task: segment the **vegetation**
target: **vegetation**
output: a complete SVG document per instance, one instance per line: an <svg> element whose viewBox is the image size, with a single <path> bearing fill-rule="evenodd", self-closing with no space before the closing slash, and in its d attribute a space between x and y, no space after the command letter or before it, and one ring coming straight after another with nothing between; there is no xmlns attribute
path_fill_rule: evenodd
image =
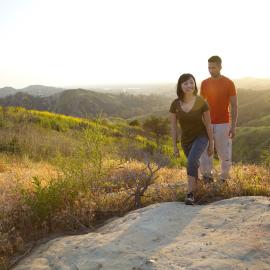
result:
<svg viewBox="0 0 270 270"><path fill-rule="evenodd" d="M62 91L56 95L42 97L29 95L29 93L33 93L33 89L26 89L27 91L3 98L0 98L0 105L9 106L21 106L26 108L47 111L80 117L91 118L95 118L101 114L108 119L113 117L113 125L122 120L118 119L115 121L117 117L129 119L130 127L124 127L125 133L121 128L114 131L120 136L125 136L127 131L133 132L132 127L147 129L155 137L157 145L160 145L158 141L164 136L158 133L158 125L154 123L155 131L151 125L150 121L156 121L153 117L159 120L167 118L169 105L175 95L175 91L173 85L166 85L168 91L162 90L163 95L141 95L101 93L88 90L78 89ZM233 152L234 161L261 163L265 155L265 151L268 151L268 141L266 129L270 126L270 90L252 90L238 89L239 111L238 124L238 128L234 145ZM52 125L54 130L61 128L68 130L64 121L59 126L59 121L53 117L49 120L45 117L36 117L36 121L42 121L44 125ZM7 147L12 152L18 138L14 138ZM150 152L154 146L151 141L147 146ZM62 89L48 89L49 92L59 91ZM13 89L1 89L5 93ZM267 82L261 81L262 85L268 86ZM249 83L254 86L252 79ZM151 88L152 93L157 91ZM4 124L1 119L0 126ZM140 93L143 93L142 88Z"/></svg>
<svg viewBox="0 0 270 270"><path fill-rule="evenodd" d="M127 118L135 117L156 111L161 109L164 110L168 110L170 98L152 94L148 96L146 95L118 94L102 93L81 89L74 89L72 90L66 90L55 95L43 97L39 96L33 96L29 94L20 92L0 99L0 106L20 106L29 109L48 111L68 115L79 117L96 117L101 113L105 116L109 116Z"/></svg>
<svg viewBox="0 0 270 270"><path fill-rule="evenodd" d="M263 163L265 158L265 152L269 152L270 155L270 136L269 138L270 130L270 126L263 126L259 127L242 127L237 129L237 136L234 141L233 148L233 158L236 162L251 163Z"/></svg>
<svg viewBox="0 0 270 270"><path fill-rule="evenodd" d="M247 90L240 89L239 91L238 89L239 109L239 117L238 122L239 126L244 126L249 125L248 122L253 120L258 120L261 118L270 114L270 90L257 91Z"/></svg>
<svg viewBox="0 0 270 270"><path fill-rule="evenodd" d="M270 112L270 90L256 91L239 89L238 93L239 99L239 115L237 133L233 143L233 159L235 162L252 163L260 164L265 162L267 159L267 155L269 152L270 141L269 137L270 127L270 120L269 116Z"/></svg>
<svg viewBox="0 0 270 270"><path fill-rule="evenodd" d="M164 118L160 118L153 116L150 118L145 120L144 124L143 122L143 127L148 131L151 133L153 133L155 137L157 145L159 145L164 137L169 134L169 123L168 119Z"/></svg>
<svg viewBox="0 0 270 270"><path fill-rule="evenodd" d="M0 264L0 269L7 269L13 265L18 257L28 253L39 239L52 234L82 233L88 232L110 217L122 215L131 210L157 202L183 200L185 195L186 187L186 174L184 166L186 161L182 150L178 159L172 156L173 150L166 120L157 118L150 118L141 125L139 121L132 124L120 118L104 118L100 117L90 120L46 112L37 111L16 107L1 107L0 112ZM201 184L198 201L202 203L235 196L256 195L270 196L270 189L269 156L268 151L263 151L261 157L261 166L235 164L232 173L232 181L226 186L217 186L212 189ZM244 135L249 132L243 128ZM162 133L154 133L159 129ZM265 134L269 132L266 127ZM158 142L155 136L159 136Z"/></svg>

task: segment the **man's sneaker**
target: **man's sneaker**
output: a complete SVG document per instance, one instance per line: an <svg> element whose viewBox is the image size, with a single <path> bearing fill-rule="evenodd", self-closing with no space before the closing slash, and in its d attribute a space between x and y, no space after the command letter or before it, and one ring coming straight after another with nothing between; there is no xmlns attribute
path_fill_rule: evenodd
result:
<svg viewBox="0 0 270 270"><path fill-rule="evenodd" d="M211 176L203 176L203 180L204 184L209 184L214 182L213 177Z"/></svg>
<svg viewBox="0 0 270 270"><path fill-rule="evenodd" d="M194 205L194 200L195 202L193 193L189 192L191 193L187 193L185 200L185 204L188 205Z"/></svg>

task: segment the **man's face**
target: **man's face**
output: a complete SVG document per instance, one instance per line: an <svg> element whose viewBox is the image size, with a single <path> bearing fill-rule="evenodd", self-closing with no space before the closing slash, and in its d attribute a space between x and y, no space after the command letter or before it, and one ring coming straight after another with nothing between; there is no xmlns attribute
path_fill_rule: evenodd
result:
<svg viewBox="0 0 270 270"><path fill-rule="evenodd" d="M208 65L208 69L211 76L211 77L215 78L221 75L220 74L220 73L222 66L217 63L213 62L209 62Z"/></svg>

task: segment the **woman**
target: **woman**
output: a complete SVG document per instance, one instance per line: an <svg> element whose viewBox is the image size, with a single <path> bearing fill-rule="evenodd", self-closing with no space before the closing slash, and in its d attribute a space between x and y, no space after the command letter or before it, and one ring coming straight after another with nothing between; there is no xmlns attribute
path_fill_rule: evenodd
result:
<svg viewBox="0 0 270 270"><path fill-rule="evenodd" d="M198 91L194 75L186 73L188 74L182 74L179 78L177 86L177 94L178 98L172 102L170 109L171 117L172 136L175 156L179 156L179 151L177 145L177 121L178 119L181 129L181 145L187 158L187 167L188 189L185 201L187 205L194 205L194 198L197 188L199 161L201 155L208 145L207 153L210 157L213 153L213 135L210 126L211 124L209 108L207 103L204 99L197 95Z"/></svg>

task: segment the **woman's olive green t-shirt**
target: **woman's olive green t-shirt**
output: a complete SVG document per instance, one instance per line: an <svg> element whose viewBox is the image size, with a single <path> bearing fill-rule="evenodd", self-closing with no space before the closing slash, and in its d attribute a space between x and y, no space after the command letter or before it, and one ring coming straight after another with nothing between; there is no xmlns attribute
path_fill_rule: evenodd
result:
<svg viewBox="0 0 270 270"><path fill-rule="evenodd" d="M192 143L193 140L200 136L208 136L207 133L206 128L203 122L202 117L204 112L210 109L207 103L202 97L196 95L196 99L194 104L192 108L189 112L185 112L181 109L180 102L179 98L173 101L171 105L170 110L171 113L175 113L180 125L181 129L181 143L184 144L188 144Z"/></svg>

